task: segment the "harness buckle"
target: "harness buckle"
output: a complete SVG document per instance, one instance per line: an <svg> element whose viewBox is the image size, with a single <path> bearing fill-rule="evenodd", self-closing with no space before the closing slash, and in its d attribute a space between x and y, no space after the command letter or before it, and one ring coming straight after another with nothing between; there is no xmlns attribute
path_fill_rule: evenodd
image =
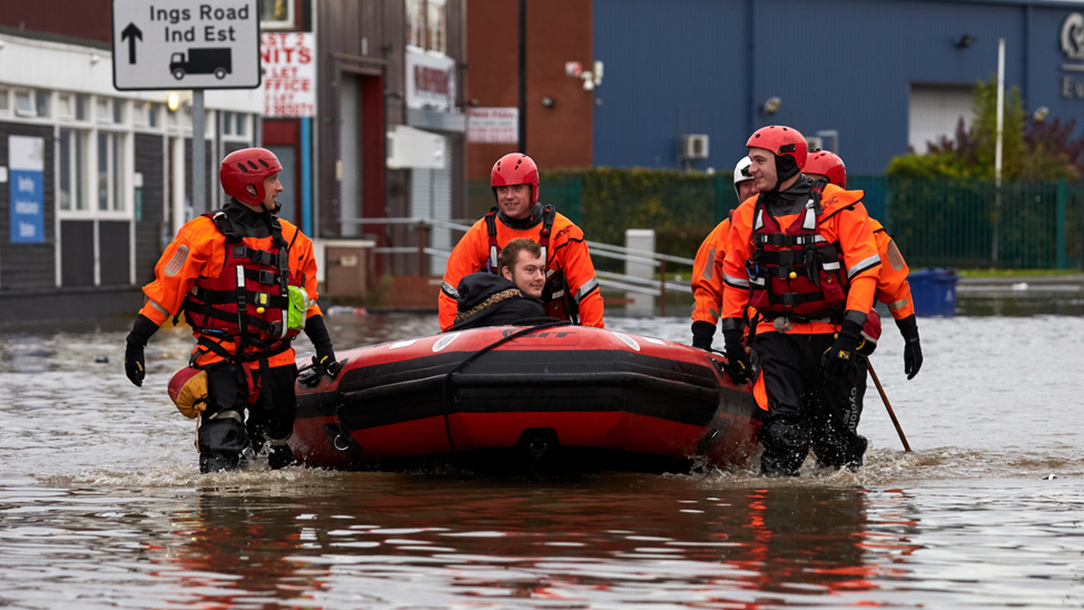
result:
<svg viewBox="0 0 1084 610"><path fill-rule="evenodd" d="M264 285L276 285L278 284L276 276L274 272L267 270L260 270L257 274L257 282Z"/></svg>
<svg viewBox="0 0 1084 610"><path fill-rule="evenodd" d="M249 258L252 262L259 265L268 266L273 266L275 263L275 258L271 252L260 250L250 252Z"/></svg>

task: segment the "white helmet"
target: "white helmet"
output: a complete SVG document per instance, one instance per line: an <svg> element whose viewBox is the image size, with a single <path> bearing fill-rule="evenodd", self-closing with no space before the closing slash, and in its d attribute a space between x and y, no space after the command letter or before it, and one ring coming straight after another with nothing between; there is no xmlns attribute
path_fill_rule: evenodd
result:
<svg viewBox="0 0 1084 610"><path fill-rule="evenodd" d="M733 181L735 190L739 198L741 197L740 192L738 189L738 184L745 181L753 179L749 173L749 168L751 165L751 160L747 155L737 162L733 174Z"/></svg>

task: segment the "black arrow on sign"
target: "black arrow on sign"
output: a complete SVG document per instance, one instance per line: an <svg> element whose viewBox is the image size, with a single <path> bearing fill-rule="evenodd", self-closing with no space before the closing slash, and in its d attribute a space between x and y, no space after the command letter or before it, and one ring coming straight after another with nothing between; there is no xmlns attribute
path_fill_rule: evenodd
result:
<svg viewBox="0 0 1084 610"><path fill-rule="evenodd" d="M128 39L129 43L129 64L136 64L136 38L142 41L142 33L140 29L131 22L122 32L121 39L123 40Z"/></svg>

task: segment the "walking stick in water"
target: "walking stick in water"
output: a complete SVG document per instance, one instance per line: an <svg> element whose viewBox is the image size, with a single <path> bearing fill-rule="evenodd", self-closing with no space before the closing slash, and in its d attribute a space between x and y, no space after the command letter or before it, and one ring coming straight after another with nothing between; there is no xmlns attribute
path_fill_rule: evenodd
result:
<svg viewBox="0 0 1084 610"><path fill-rule="evenodd" d="M884 390L873 368L872 363L867 359L868 370L876 386L905 449L906 453L912 451Z"/></svg>

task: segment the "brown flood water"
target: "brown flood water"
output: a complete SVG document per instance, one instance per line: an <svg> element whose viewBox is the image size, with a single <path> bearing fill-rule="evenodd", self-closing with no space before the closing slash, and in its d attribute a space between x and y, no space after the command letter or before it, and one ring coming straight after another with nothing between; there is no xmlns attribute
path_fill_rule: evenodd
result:
<svg viewBox="0 0 1084 610"><path fill-rule="evenodd" d="M352 473L295 468L198 475L192 423L173 410L164 391L167 379L185 360L191 338L179 330L162 330L148 349L149 379L142 390L129 386L121 367L126 321L0 333L0 446L6 459L0 467L0 606L18 608L563 608L1003 607L1084 607L1084 318L1076 316L963 317L919 321L927 362L911 383L902 376L902 343L890 325L873 361L915 452L906 454L872 386L860 429L871 441L866 467L857 473L805 474L797 480L763 480L751 468L691 475L602 474L499 478L440 473ZM428 334L436 327L433 315L329 316L336 345L346 347ZM688 320L681 318L610 318L607 326L625 332L688 342Z"/></svg>

